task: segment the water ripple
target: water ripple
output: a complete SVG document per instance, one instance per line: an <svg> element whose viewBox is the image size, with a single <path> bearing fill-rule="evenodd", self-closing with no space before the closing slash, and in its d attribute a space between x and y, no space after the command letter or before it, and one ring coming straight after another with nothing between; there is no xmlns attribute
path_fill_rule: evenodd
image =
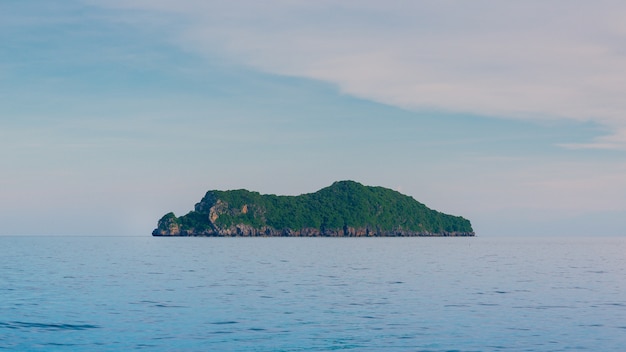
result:
<svg viewBox="0 0 626 352"><path fill-rule="evenodd" d="M96 329L101 327L96 325L90 324L68 324L62 323L58 324L52 323L22 322L23 321L12 321L10 322L0 322L0 328L11 329L37 329L58 331L59 330L79 330Z"/></svg>

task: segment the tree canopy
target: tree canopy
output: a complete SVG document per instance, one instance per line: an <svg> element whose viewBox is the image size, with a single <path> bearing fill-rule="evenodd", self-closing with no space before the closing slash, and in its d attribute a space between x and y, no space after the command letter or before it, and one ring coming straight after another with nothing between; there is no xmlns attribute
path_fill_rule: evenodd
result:
<svg viewBox="0 0 626 352"><path fill-rule="evenodd" d="M370 228L385 231L403 230L424 233L473 233L470 221L462 217L449 215L430 209L411 197L387 188L366 186L353 181L339 181L314 193L292 196L263 195L246 190L218 191L208 191L202 200L195 206L195 210L177 219L171 212L161 219L158 226L170 226L173 222L183 230L199 232L215 227L225 228L236 225L246 225L256 228L270 227L274 229L294 229L313 228L317 229Z"/></svg>

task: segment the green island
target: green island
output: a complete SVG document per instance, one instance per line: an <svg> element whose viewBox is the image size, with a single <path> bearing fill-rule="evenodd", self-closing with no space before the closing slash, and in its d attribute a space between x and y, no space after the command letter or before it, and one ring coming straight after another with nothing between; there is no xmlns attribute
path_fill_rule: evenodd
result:
<svg viewBox="0 0 626 352"><path fill-rule="evenodd" d="M201 201L195 205L195 210L183 216L178 217L171 212L163 216L158 222L158 227L152 232L152 236L211 236L230 237L241 236L326 237L361 237L444 236L475 236L470 221L462 217L449 215L430 209L411 197L387 188L366 186L354 181L340 181L313 193L291 196L264 195L246 190L220 191L216 190L208 191Z"/></svg>

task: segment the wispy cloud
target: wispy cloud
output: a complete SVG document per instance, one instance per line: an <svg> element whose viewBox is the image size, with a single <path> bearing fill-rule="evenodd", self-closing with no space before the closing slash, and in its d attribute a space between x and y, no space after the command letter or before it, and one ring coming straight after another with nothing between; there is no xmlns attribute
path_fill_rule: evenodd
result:
<svg viewBox="0 0 626 352"><path fill-rule="evenodd" d="M588 1L532 1L516 2L473 1L341 1L234 1L166 0L154 1L136 0L132 1L102 2L109 6L173 15L176 20L177 42L187 49L223 58L267 72L304 77L334 83L347 94L410 109L436 109L484 114L508 118L550 119L564 118L596 122L609 128L612 134L587 144L571 145L567 147L626 149L622 131L626 128L626 100L622 97L626 88L626 3L612 0Z"/></svg>
<svg viewBox="0 0 626 352"><path fill-rule="evenodd" d="M577 150L588 149L596 149L617 150L621 150L626 149L626 128L617 128L612 134L605 136L599 137L592 141L588 143L570 143L558 144L565 148Z"/></svg>

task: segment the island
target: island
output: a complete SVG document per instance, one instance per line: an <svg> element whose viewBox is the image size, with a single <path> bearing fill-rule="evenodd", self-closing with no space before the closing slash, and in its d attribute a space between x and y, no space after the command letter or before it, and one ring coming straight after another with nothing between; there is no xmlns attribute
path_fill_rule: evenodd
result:
<svg viewBox="0 0 626 352"><path fill-rule="evenodd" d="M316 192L297 196L264 195L246 190L221 191L217 190L208 191L200 202L196 204L194 210L183 216L178 217L171 212L163 216L158 222L158 227L152 232L152 236L281 237L397 237L420 236L475 236L470 221L462 217L449 215L430 209L411 197L387 188L366 186L354 181L339 181Z"/></svg>

